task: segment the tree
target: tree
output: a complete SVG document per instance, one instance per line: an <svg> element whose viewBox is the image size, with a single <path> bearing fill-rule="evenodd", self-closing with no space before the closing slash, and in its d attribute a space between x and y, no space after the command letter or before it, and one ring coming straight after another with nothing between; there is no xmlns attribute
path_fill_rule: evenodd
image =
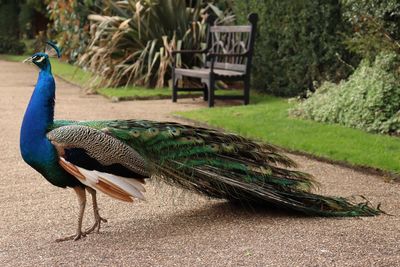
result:
<svg viewBox="0 0 400 267"><path fill-rule="evenodd" d="M349 35L346 41L347 47L352 51L359 54L364 58L374 59L380 52L387 51L393 51L400 54L400 2L397 0L342 0L344 13L344 17L347 21L352 26L352 30Z"/></svg>

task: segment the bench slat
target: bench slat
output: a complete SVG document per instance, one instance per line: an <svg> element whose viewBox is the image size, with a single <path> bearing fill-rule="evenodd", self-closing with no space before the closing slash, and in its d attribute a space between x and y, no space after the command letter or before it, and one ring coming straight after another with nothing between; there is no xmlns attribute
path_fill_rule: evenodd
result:
<svg viewBox="0 0 400 267"><path fill-rule="evenodd" d="M211 70L207 68L195 69L188 69L176 68L174 73L178 76L185 76L203 78L208 78ZM214 73L221 76L236 77L245 75L245 73L236 71L219 69L214 69Z"/></svg>
<svg viewBox="0 0 400 267"><path fill-rule="evenodd" d="M251 25L245 25L241 26L214 26L210 27L210 32L251 32Z"/></svg>
<svg viewBox="0 0 400 267"><path fill-rule="evenodd" d="M244 72L246 71L246 65L244 64L237 64L221 62L214 62L214 67L217 69L231 70L235 71ZM211 67L211 62L209 61L207 61L206 64L207 67Z"/></svg>

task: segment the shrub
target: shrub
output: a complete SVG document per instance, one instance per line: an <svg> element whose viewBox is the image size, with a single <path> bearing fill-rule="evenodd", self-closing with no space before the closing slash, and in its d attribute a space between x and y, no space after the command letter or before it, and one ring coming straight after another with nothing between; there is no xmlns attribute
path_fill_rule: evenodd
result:
<svg viewBox="0 0 400 267"><path fill-rule="evenodd" d="M328 0L324 1L306 0L297 1L287 0L250 0L246 1L235 1L234 10L240 23L245 23L247 14L251 12L259 13L259 33L256 40L256 46L254 58L253 86L261 90L281 96L294 96L309 90L314 90L315 81L319 83L325 80L338 81L343 77L347 77L351 69L339 59L341 57L348 61L340 33L343 29L341 17L341 6L338 0Z"/></svg>
<svg viewBox="0 0 400 267"><path fill-rule="evenodd" d="M346 126L365 130L371 132L376 132L388 134L400 134L400 63L399 56L393 53L388 54L381 54L377 56L374 62L370 63L367 59L363 60L355 72L351 75L347 81L343 81L339 84L335 84L327 82L306 100L300 103L297 107L290 111L292 115L321 122L334 123L338 123Z"/></svg>
<svg viewBox="0 0 400 267"><path fill-rule="evenodd" d="M47 0L48 3L49 17L52 21L51 30L51 39L55 39L60 47L62 47L63 58L71 62L76 62L80 54L83 54L90 40L89 29L89 21L87 17L90 14L100 10L106 7L103 0L86 0L82 1L58 0Z"/></svg>
<svg viewBox="0 0 400 267"><path fill-rule="evenodd" d="M17 38L12 37L0 36L0 54L23 54L25 51L25 44L17 39Z"/></svg>
<svg viewBox="0 0 400 267"><path fill-rule="evenodd" d="M19 12L18 16L19 32L19 37L25 39L33 39L41 31L46 31L49 21L47 13L46 5L46 1L40 0L18 0L19 6Z"/></svg>
<svg viewBox="0 0 400 267"><path fill-rule="evenodd" d="M0 36L16 37L19 35L18 26L18 19L16 19L18 16L19 9L18 4L18 2L14 0L1 0L0 3Z"/></svg>

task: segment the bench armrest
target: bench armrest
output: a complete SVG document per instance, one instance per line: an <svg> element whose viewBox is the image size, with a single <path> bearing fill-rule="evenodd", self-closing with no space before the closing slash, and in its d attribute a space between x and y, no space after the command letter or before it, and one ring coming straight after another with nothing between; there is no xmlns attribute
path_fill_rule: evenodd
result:
<svg viewBox="0 0 400 267"><path fill-rule="evenodd" d="M216 57L243 57L248 56L248 52L244 52L246 53L235 53L231 54L227 53L209 53L206 55L213 58Z"/></svg>
<svg viewBox="0 0 400 267"><path fill-rule="evenodd" d="M201 50L175 50L171 51L172 59L172 67L175 68L176 66L176 55L179 54L188 54L205 53L208 51L205 49Z"/></svg>
<svg viewBox="0 0 400 267"><path fill-rule="evenodd" d="M173 50L171 53L173 56L177 54L191 54L200 53L204 53L207 51L205 50Z"/></svg>

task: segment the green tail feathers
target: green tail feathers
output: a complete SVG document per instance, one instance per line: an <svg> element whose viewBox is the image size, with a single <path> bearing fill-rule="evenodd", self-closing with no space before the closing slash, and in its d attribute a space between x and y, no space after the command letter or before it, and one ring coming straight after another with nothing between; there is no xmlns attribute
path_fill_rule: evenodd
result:
<svg viewBox="0 0 400 267"><path fill-rule="evenodd" d="M187 188L212 197L221 198L237 201L244 201L250 203L273 205L279 207L295 210L310 215L343 217L366 216L374 216L382 213L379 207L375 208L370 205L368 201L361 203L353 203L344 198L338 197L330 197L309 193L314 184L311 180L307 179L274 177L270 176L259 177L250 177L237 174L236 170L231 170L221 169L217 166L211 166L196 168L188 167L180 163L176 162L165 166L159 166L159 173L167 182Z"/></svg>
<svg viewBox="0 0 400 267"><path fill-rule="evenodd" d="M311 175L290 169L297 165L271 145L258 143L237 135L224 133L214 130L183 125L175 123L169 123L146 121L125 120L127 121L80 122L59 121L54 128L71 123L85 125L105 132L126 143L138 152L148 164L149 172L156 176L161 177L165 182L183 187L211 197L250 202L261 204L272 204L276 206L296 210L310 215L327 216L371 216L381 214L379 207L374 208L366 201L362 203L353 203L345 198L324 196L311 193L316 184Z"/></svg>

